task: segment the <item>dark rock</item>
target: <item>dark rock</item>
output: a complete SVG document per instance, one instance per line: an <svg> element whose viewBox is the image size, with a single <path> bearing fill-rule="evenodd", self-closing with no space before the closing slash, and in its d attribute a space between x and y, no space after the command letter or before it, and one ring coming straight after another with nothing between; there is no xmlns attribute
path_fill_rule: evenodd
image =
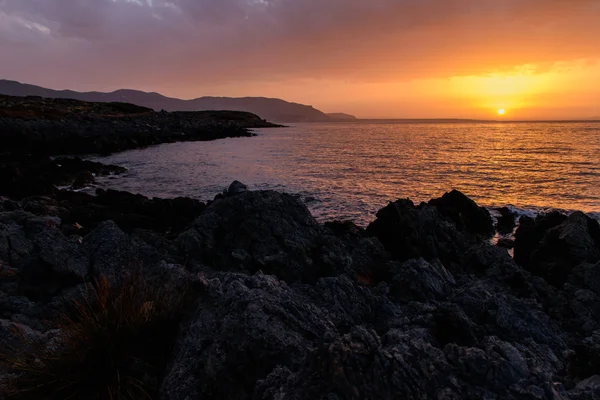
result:
<svg viewBox="0 0 600 400"><path fill-rule="evenodd" d="M578 340L572 347L572 351L568 360L567 373L569 377L575 380L582 380L596 374L600 367L600 330L594 332L588 337L582 340Z"/></svg>
<svg viewBox="0 0 600 400"><path fill-rule="evenodd" d="M418 208L409 200L399 200L378 211L376 220L367 227L367 234L378 238L387 250L392 254L393 258L403 261L405 260L423 258L427 260L440 259L444 264L460 260L467 248L477 241L467 233L460 232L453 223L445 219L436 208L428 205Z"/></svg>
<svg viewBox="0 0 600 400"><path fill-rule="evenodd" d="M594 263L600 261L600 227L597 221L590 218L579 212L572 214L561 224L545 231L544 235L532 252L528 261L524 266L533 273L544 278L550 283L558 287L562 286L573 268L583 262ZM519 238L517 237L515 252L519 245Z"/></svg>
<svg viewBox="0 0 600 400"><path fill-rule="evenodd" d="M227 196L233 196L247 191L248 190L247 186L242 183L238 181L234 181L225 192L224 194Z"/></svg>
<svg viewBox="0 0 600 400"><path fill-rule="evenodd" d="M88 171L84 171L79 174L78 175L72 185L72 189L82 189L89 186L90 185L95 183L95 179L93 174L92 173Z"/></svg>
<svg viewBox="0 0 600 400"><path fill-rule="evenodd" d="M82 193L77 193L62 191L57 194L62 211L63 225L72 226L76 224L82 226L85 234L102 222L108 220L112 220L122 229L127 232L131 232L135 229L146 229L170 235L174 235L179 233L190 225L205 209L205 204L197 200L186 198L164 199L155 198L151 199L138 195L112 190L97 189L95 197Z"/></svg>
<svg viewBox="0 0 600 400"><path fill-rule="evenodd" d="M30 97L13 97L0 95L0 132L0 148L3 152L14 154L54 155L59 154L103 154L162 143L169 143L177 141L194 141L211 140L229 137L249 137L254 135L247 128L271 127L278 126L267 122L255 115L247 112L223 111L173 112L161 113L145 108L123 103L95 103L64 99L49 99Z"/></svg>
<svg viewBox="0 0 600 400"><path fill-rule="evenodd" d="M358 226L351 221L328 221L324 223L324 226L332 231L334 235L343 239L347 239L364 237L365 233L364 229Z"/></svg>
<svg viewBox="0 0 600 400"><path fill-rule="evenodd" d="M407 302L412 301L426 302L444 299L449 294L450 290L456 283L451 273L449 273L439 261L435 260L430 263L422 259L418 260L409 260L400 265L394 270L395 274L390 284L390 296Z"/></svg>
<svg viewBox="0 0 600 400"><path fill-rule="evenodd" d="M548 230L563 223L568 217L558 212L552 212L547 214L542 214L533 219L526 216L521 217L519 221L519 227L515 233L515 238L514 259L518 264L526 267L531 264L531 256Z"/></svg>
<svg viewBox="0 0 600 400"><path fill-rule="evenodd" d="M129 236L119 229L117 225L111 221L107 221L102 223L89 234L85 238L84 244L90 257L90 273L95 276L101 275L113 279L118 279L127 273L133 271L142 267L139 263L134 245Z"/></svg>
<svg viewBox="0 0 600 400"><path fill-rule="evenodd" d="M455 343L464 346L473 346L477 341L477 337L474 330L474 325L461 309L454 304L446 303L440 305L434 314L435 328L435 336L442 348L445 344Z"/></svg>
<svg viewBox="0 0 600 400"><path fill-rule="evenodd" d="M113 281L138 269L149 279L190 298L181 325L173 326L178 332L160 388L162 399L380 399L586 399L597 394L600 363L600 290L599 227L582 214L542 216L536 220L523 218L517 239L524 265L517 264L505 250L484 239L483 215L457 194L417 207L409 200L400 200L379 211L377 220L365 230L349 222L317 223L297 197L275 192L244 192L224 197L208 206L190 199L152 199L129 193L99 190L97 196L58 190L46 196L29 196L11 204L15 210L0 212L0 346L16 344L7 334L16 329L53 343L44 321L53 320L86 294L86 281L103 274ZM561 285L548 284L560 275Z"/></svg>
<svg viewBox="0 0 600 400"><path fill-rule="evenodd" d="M516 225L516 213L515 213L507 207L498 208L498 212L501 214L497 221L496 228L498 232L505 235L512 234Z"/></svg>
<svg viewBox="0 0 600 400"><path fill-rule="evenodd" d="M498 238L497 246L502 248L509 249L513 249L515 246L515 241L512 239L504 238L500 238L499 240Z"/></svg>
<svg viewBox="0 0 600 400"><path fill-rule="evenodd" d="M58 294L65 288L82 281L87 274L88 260L87 254L75 243L66 238L59 230L60 220L50 217L37 217L28 213L17 211L0 214L0 261L14 269L18 272L18 293L23 294L34 300L48 299Z"/></svg>
<svg viewBox="0 0 600 400"><path fill-rule="evenodd" d="M457 190L444 194L441 198L431 200L428 204L437 208L441 214L447 217L454 222L459 230L464 230L474 234L485 236L491 236L494 232L493 222L488 210L483 207L479 207L475 202Z"/></svg>
<svg viewBox="0 0 600 400"><path fill-rule="evenodd" d="M326 235L303 204L289 195L271 191L259 192L247 192L212 203L194 223L192 228L182 234L177 240L184 253L192 260L199 263L234 271L243 271L253 273L260 270L266 273L273 274L288 282L298 280L315 282L319 277L328 276L340 272L350 265L351 261L341 250L339 239Z"/></svg>
<svg viewBox="0 0 600 400"><path fill-rule="evenodd" d="M174 353L173 361L167 371L162 387L162 399L169 400L189 398L199 398L208 393L214 398L250 399L257 380L265 378L276 368L294 368L302 364L309 352L309 343L318 338L336 335L335 328L322 311L311 304L309 300L295 293L283 282L274 277L259 274L252 277L231 275L209 281L207 295L202 300L196 312L182 328Z"/></svg>

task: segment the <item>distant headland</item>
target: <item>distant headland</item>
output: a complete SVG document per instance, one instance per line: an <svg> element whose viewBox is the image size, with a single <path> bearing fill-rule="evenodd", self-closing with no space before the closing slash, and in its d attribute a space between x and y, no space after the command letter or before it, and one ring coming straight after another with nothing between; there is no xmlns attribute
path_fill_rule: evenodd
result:
<svg viewBox="0 0 600 400"><path fill-rule="evenodd" d="M92 102L114 102L129 103L159 111L197 111L218 110L241 111L249 112L258 115L267 120L275 122L291 123L296 122L325 122L344 119L355 119L351 116L343 113L328 115L312 106L289 102L275 98L253 97L236 98L224 97L204 97L188 100L167 97L155 92L150 93L137 90L123 89L108 93L100 92L78 92L70 90L55 90L9 80L0 80L0 94L12 96L38 96L48 98L58 98L71 99Z"/></svg>

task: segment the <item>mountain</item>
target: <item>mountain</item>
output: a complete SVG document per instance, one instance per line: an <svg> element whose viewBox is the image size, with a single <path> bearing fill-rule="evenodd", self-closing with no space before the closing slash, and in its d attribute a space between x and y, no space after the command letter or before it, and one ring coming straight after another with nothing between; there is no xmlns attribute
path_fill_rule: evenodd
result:
<svg viewBox="0 0 600 400"><path fill-rule="evenodd" d="M163 110L170 111L193 111L216 110L247 111L258 115L262 118L275 122L319 122L332 120L327 115L311 106L288 102L280 99L257 97L231 98L227 97L202 97L190 100L184 100L167 97L155 92L149 93L136 90L123 89L108 93L98 92L79 92L68 90L55 90L8 80L0 80L0 94L15 96L37 96L49 98L60 98L73 99L91 102L121 102L130 103L140 106L151 108L157 111Z"/></svg>
<svg viewBox="0 0 600 400"><path fill-rule="evenodd" d="M340 121L347 120L356 120L357 118L353 115L348 114L344 113L329 113L325 115L334 120Z"/></svg>

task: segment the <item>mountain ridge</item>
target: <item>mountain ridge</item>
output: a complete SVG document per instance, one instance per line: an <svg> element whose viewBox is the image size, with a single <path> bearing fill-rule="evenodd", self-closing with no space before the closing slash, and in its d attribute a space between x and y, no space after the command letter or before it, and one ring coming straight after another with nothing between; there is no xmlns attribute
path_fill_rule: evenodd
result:
<svg viewBox="0 0 600 400"><path fill-rule="evenodd" d="M49 98L63 98L94 102L124 102L150 108L156 111L164 110L169 111L195 111L218 110L243 111L254 113L267 120L278 122L323 122L333 120L327 114L311 106L295 103L276 98L260 97L242 97L234 98L230 97L206 96L188 100L169 97L156 92L147 92L131 89L120 89L110 92L79 92L71 90L56 90L10 80L1 79L0 84L0 94L15 96L37 96Z"/></svg>

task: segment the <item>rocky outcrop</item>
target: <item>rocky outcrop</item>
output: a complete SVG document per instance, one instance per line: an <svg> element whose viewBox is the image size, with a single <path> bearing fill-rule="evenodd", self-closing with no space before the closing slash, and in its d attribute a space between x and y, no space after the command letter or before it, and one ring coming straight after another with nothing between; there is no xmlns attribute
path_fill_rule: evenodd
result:
<svg viewBox="0 0 600 400"><path fill-rule="evenodd" d="M44 338L48 331L42 322L82 292L82 282L102 274L117 282L129 269L138 268L170 290L188 289L193 302L181 323L159 385L160 399L366 399L426 398L447 399L586 399L598 394L598 369L600 365L600 272L597 225L578 212L566 218L552 215L521 223L517 236L514 261L506 250L489 243L489 216L458 192L419 206L402 199L380 210L375 221L365 230L349 222L318 223L294 196L271 191L248 191L238 182L223 195L201 210L175 235L156 229L142 229L145 220L124 222L98 221L91 229L69 234L74 222L24 211L26 207L60 213L78 201L39 197L4 202L0 215L0 342L10 343L14 328ZM97 200L85 207L122 208L124 214L160 220L164 202L121 193L99 192Z"/></svg>
<svg viewBox="0 0 600 400"><path fill-rule="evenodd" d="M540 218L533 223L529 222L517 231L515 246L515 259L533 273L544 278L553 285L560 287L564 284L572 269L583 262L589 262L594 263L600 261L600 226L598 222L580 212L576 212L567 217L551 216ZM528 231L532 232L533 239L527 236Z"/></svg>
<svg viewBox="0 0 600 400"><path fill-rule="evenodd" d="M109 165L83 160L79 158L68 158L64 157L53 159L49 157L24 157L12 155L4 157L0 160L0 196L10 196L17 199L31 196L50 195L57 193L57 187L70 187L78 189L94 184L96 176L120 175L127 170L121 166Z"/></svg>
<svg viewBox="0 0 600 400"><path fill-rule="evenodd" d="M108 153L158 144L180 141L200 141L231 137L246 137L254 135L247 129L279 126L270 123L251 113L239 111L157 112L147 108L125 103L95 103L64 99L50 99L38 97L15 97L0 95L0 154L23 154L50 155Z"/></svg>

